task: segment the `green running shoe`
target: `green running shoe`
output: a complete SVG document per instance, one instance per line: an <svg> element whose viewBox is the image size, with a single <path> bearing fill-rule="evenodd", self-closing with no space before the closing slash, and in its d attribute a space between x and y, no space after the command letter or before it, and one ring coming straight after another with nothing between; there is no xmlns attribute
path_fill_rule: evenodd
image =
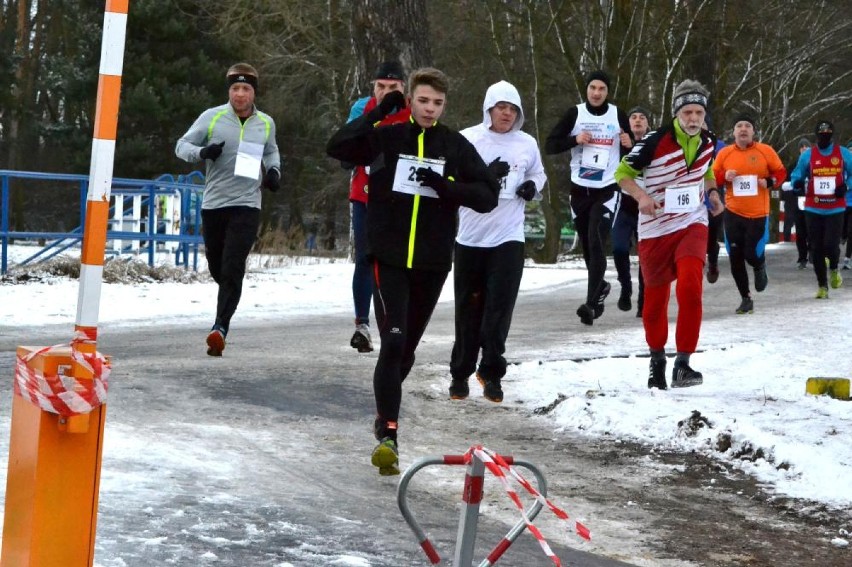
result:
<svg viewBox="0 0 852 567"><path fill-rule="evenodd" d="M372 452L371 461L372 465L378 468L380 475L385 476L400 475L400 470L398 464L398 450L396 441L388 437L384 437Z"/></svg>
<svg viewBox="0 0 852 567"><path fill-rule="evenodd" d="M815 297L817 299L827 299L828 297L828 289L825 287L820 287Z"/></svg>
<svg viewBox="0 0 852 567"><path fill-rule="evenodd" d="M837 289L841 287L843 282L843 278L838 270L830 270L830 276L829 280L830 284L833 289Z"/></svg>

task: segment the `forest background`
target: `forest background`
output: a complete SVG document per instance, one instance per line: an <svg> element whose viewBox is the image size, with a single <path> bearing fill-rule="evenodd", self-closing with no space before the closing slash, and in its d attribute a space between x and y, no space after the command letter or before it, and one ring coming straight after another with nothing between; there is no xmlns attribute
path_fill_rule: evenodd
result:
<svg viewBox="0 0 852 567"><path fill-rule="evenodd" d="M812 138L817 117L827 117L835 123L835 141L845 144L852 139L852 0L227 0L130 0L114 173L118 177L152 179L164 173L179 174L200 168L176 159L173 145L203 109L227 102L226 68L244 60L260 69L258 107L275 118L284 168L282 191L264 196L263 233L285 235L290 243L310 231L318 233L323 249L346 248L348 232L348 173L324 154L327 138L345 121L354 99L370 94L370 80L378 62L397 57L409 71L421 66L436 66L452 80L444 122L458 129L481 122L483 94L489 85L504 78L519 87L526 117L524 129L542 144L550 129L570 106L584 100L586 74L601 67L612 76L610 100L625 110L640 104L653 113L652 126L669 120L672 88L685 77L699 80L709 88L711 126L723 140L729 138L733 117L745 110L757 118L760 139L774 146L786 164L793 164L797 139ZM104 2L88 0L0 0L0 157L0 169L86 174L89 168ZM73 191L43 193L20 181L13 186L10 214L11 230L68 231L78 223L79 200ZM544 246L536 251L537 261L554 262L559 250L559 231L568 218L567 155L544 156L550 186L540 211L546 227Z"/></svg>

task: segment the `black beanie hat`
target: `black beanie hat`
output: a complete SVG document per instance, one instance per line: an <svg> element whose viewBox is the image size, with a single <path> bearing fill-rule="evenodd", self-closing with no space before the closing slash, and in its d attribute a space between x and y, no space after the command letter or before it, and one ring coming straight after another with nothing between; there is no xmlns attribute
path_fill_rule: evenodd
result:
<svg viewBox="0 0 852 567"><path fill-rule="evenodd" d="M401 62L394 60L386 61L380 64L377 69L373 80L379 80L383 79L390 80L396 80L405 81L405 76Z"/></svg>
<svg viewBox="0 0 852 567"><path fill-rule="evenodd" d="M605 83L608 89L610 88L610 77L605 71L601 70L595 70L588 75L586 81L586 88L594 80L599 80Z"/></svg>
<svg viewBox="0 0 852 567"><path fill-rule="evenodd" d="M735 118L733 123L736 124L739 122L746 122L750 123L755 130L757 129L756 123L753 117L746 113L739 113Z"/></svg>
<svg viewBox="0 0 852 567"><path fill-rule="evenodd" d="M833 134L834 129L833 124L829 121L825 119L820 119L817 123L815 130L815 133L828 132Z"/></svg>
<svg viewBox="0 0 852 567"><path fill-rule="evenodd" d="M640 106L636 106L631 108L627 114L628 118L634 114L642 114L650 122L650 113L644 108Z"/></svg>

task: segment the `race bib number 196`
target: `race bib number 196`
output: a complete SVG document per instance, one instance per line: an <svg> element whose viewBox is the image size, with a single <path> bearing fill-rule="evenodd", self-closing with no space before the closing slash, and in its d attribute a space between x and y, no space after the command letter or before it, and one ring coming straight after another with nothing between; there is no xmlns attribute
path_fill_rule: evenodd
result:
<svg viewBox="0 0 852 567"><path fill-rule="evenodd" d="M687 213L693 211L701 205L699 198L700 192L699 193L700 182L696 183L686 183L673 185L666 187L664 213Z"/></svg>

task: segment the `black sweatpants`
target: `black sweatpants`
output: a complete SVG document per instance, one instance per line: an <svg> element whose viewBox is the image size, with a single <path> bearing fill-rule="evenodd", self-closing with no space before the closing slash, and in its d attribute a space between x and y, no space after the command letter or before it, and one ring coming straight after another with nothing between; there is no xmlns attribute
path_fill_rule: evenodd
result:
<svg viewBox="0 0 852 567"><path fill-rule="evenodd" d="M723 225L723 215L716 215L708 214L708 229L707 252L707 261L708 265L717 266L720 248L719 242L720 229Z"/></svg>
<svg viewBox="0 0 852 567"><path fill-rule="evenodd" d="M209 272L218 286L217 307L215 323L223 328L227 334L232 316L235 312L240 300L247 258L256 239L260 221L260 209L249 207L239 206L202 210L202 228L205 251Z"/></svg>
<svg viewBox="0 0 852 567"><path fill-rule="evenodd" d="M809 211L805 211L810 249L812 255L814 271L816 275L819 287L828 287L827 270L825 259L829 261L828 269L837 270L840 254L840 243L842 234L844 210L840 210L835 214L819 214Z"/></svg>
<svg viewBox="0 0 852 567"><path fill-rule="evenodd" d="M765 262L765 248L769 238L768 223L768 217L747 218L727 210L724 215L725 242L730 262L731 273L741 297L746 297L750 296L749 279L746 264L754 268L762 266Z"/></svg>
<svg viewBox="0 0 852 567"><path fill-rule="evenodd" d="M505 375L507 363L503 355L522 276L524 263L524 242L510 241L494 247L470 247L456 244L454 264L455 324L455 341L451 356L450 369L453 379L466 379L475 371L480 349L483 355L477 372L485 381L499 380Z"/></svg>
<svg viewBox="0 0 852 567"><path fill-rule="evenodd" d="M604 188L592 189L572 184L570 201L575 229L580 237L584 259L588 274L588 279L586 303L591 306L595 304L602 289L607 264L606 253L606 245L611 229L618 196L618 186L613 184Z"/></svg>
<svg viewBox="0 0 852 567"><path fill-rule="evenodd" d="M373 379L378 419L385 422L394 422L398 421L402 390L401 386L414 364L416 348L424 332L435 307L448 274L446 271L430 271L395 267L375 261L374 266L374 312L381 339L381 345Z"/></svg>

